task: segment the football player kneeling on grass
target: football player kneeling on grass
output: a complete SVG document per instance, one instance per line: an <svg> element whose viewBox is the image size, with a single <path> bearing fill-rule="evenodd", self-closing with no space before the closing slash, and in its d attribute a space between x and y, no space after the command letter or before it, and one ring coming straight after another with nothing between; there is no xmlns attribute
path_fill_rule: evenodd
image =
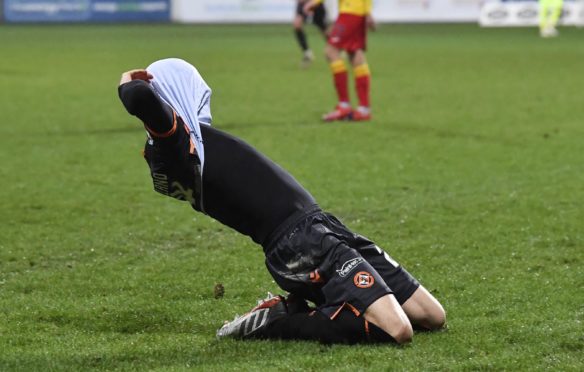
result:
<svg viewBox="0 0 584 372"><path fill-rule="evenodd" d="M212 127L210 105L211 90L193 66L180 59L166 59L155 62L146 68L123 73L119 87L119 95L128 112L141 120L147 132L144 154L157 192L190 203L193 208L248 236L263 247L268 270L281 288L291 294L287 298L272 295L246 314L223 326L217 333L219 337L315 340L328 343L385 342L408 343L413 337L412 325L431 330L443 327L446 315L439 302L410 274L372 241L351 231L332 215L322 211L312 196L286 171L242 140ZM315 304L315 308L308 307L307 300Z"/></svg>

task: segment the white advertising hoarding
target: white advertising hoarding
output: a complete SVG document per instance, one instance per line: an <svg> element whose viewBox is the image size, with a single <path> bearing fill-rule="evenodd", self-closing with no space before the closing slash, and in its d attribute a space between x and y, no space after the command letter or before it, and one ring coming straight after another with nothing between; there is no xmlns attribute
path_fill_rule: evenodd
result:
<svg viewBox="0 0 584 372"><path fill-rule="evenodd" d="M507 2L491 1L484 4L480 13L479 24L484 27L496 27L527 26L531 27L539 25L539 8L537 2ZM584 25L584 2L566 1L563 4L563 10L559 23L563 25L573 25L580 26Z"/></svg>
<svg viewBox="0 0 584 372"><path fill-rule="evenodd" d="M376 20L381 22L476 22L478 18L482 2L481 0L378 0L374 2L373 15Z"/></svg>
<svg viewBox="0 0 584 372"><path fill-rule="evenodd" d="M287 23L293 20L297 0L172 0L172 19L179 22L190 23ZM481 0L373 0L373 15L377 22L477 22L479 15ZM331 19L335 19L338 7L338 0L324 0Z"/></svg>
<svg viewBox="0 0 584 372"><path fill-rule="evenodd" d="M172 17L174 21L186 23L249 23L260 22L268 23L291 22L294 15L295 4L295 0L173 0Z"/></svg>

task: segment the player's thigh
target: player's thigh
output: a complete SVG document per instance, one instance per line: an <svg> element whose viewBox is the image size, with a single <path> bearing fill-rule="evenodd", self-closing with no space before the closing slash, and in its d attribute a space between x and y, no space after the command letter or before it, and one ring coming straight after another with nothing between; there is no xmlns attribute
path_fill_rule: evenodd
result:
<svg viewBox="0 0 584 372"><path fill-rule="evenodd" d="M402 343L410 342L413 335L412 327L407 316L393 295L389 294L378 299L367 308L364 315L366 320L371 323L376 325L390 335L397 342L401 344Z"/></svg>
<svg viewBox="0 0 584 372"><path fill-rule="evenodd" d="M420 326L426 329L431 330L439 329L443 327L446 321L446 317L444 309L437 299L424 288L421 284L417 289L402 306L404 311L412 323Z"/></svg>
<svg viewBox="0 0 584 372"><path fill-rule="evenodd" d="M385 282L394 293L394 295L412 323L423 327L427 329L437 329L442 327L445 322L445 313L440 303L406 270L387 253L373 243L367 244L368 240L361 236L357 235L355 244L359 246L358 251L375 269L382 277Z"/></svg>
<svg viewBox="0 0 584 372"><path fill-rule="evenodd" d="M359 253L376 271L383 279L384 281L393 292L400 305L402 305L410 298L420 285L418 281L404 268L386 252L380 248L368 239L356 233L351 242L351 246L355 248Z"/></svg>
<svg viewBox="0 0 584 372"><path fill-rule="evenodd" d="M293 21L293 27L298 30L302 28L304 24L304 17L300 15L296 14Z"/></svg>

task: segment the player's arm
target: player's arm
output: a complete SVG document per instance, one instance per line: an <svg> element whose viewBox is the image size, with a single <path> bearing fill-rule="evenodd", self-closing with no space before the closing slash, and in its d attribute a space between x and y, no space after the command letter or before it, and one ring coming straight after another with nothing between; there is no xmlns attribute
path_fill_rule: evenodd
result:
<svg viewBox="0 0 584 372"><path fill-rule="evenodd" d="M150 81L155 78L145 70L132 70L123 73L118 88L119 97L127 110L130 114L138 117L143 123L150 136L156 140L154 144L148 141L144 150L144 157L150 168L155 191L174 198L188 201L196 210L203 211L201 199L202 176L200 170L200 159L194 148L186 131L178 130L176 116L172 107L162 100L151 86ZM161 147L155 147L155 143Z"/></svg>
<svg viewBox="0 0 584 372"><path fill-rule="evenodd" d="M138 117L143 123L148 131L155 137L166 137L174 132L176 127L176 123L173 111L171 107L160 99L160 98L151 88L149 83L153 76L145 70L132 70L123 73L120 82L118 89L119 96L126 109L130 114Z"/></svg>
<svg viewBox="0 0 584 372"><path fill-rule="evenodd" d="M323 3L324 0L310 0L306 2L303 8L303 12L306 14L310 14L312 13L314 8Z"/></svg>
<svg viewBox="0 0 584 372"><path fill-rule="evenodd" d="M373 31L376 29L376 24L372 15L372 0L364 0L365 6L365 10L366 24L369 29Z"/></svg>

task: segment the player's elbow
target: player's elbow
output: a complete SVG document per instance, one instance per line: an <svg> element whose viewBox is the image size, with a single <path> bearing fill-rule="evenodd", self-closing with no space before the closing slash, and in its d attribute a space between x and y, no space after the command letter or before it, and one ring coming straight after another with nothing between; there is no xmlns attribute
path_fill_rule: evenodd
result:
<svg viewBox="0 0 584 372"><path fill-rule="evenodd" d="M147 107L153 103L154 93L146 81L139 80L135 80L119 86L119 96L127 111L133 115L137 115L143 107Z"/></svg>

